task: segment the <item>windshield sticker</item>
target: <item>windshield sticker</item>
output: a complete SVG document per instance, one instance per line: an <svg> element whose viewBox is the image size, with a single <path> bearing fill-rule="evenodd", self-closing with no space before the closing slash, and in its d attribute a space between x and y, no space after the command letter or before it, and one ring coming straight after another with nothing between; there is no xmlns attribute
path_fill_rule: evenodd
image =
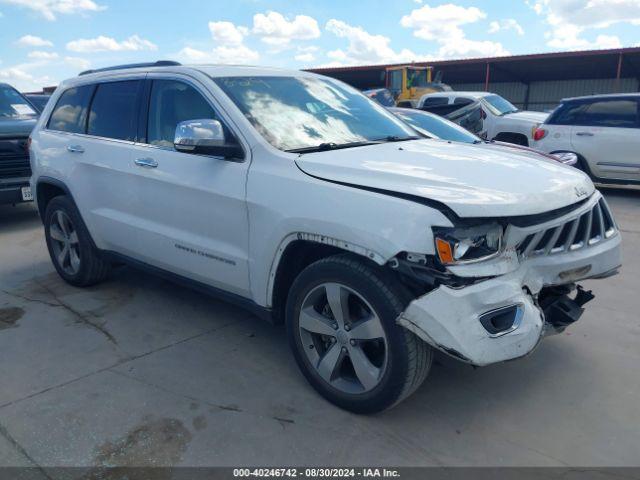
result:
<svg viewBox="0 0 640 480"><path fill-rule="evenodd" d="M12 104L11 106L13 110L15 110L18 115L33 115L36 113L35 112L32 108L25 104Z"/></svg>

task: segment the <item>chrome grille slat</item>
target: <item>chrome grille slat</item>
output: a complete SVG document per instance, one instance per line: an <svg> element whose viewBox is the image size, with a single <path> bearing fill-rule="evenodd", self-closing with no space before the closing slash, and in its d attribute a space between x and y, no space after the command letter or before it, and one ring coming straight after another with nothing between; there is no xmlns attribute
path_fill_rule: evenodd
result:
<svg viewBox="0 0 640 480"><path fill-rule="evenodd" d="M560 225L556 227L555 226L555 230L552 236L550 241L547 244L545 248L545 254L548 254L552 249L556 243L564 227L564 225Z"/></svg>
<svg viewBox="0 0 640 480"><path fill-rule="evenodd" d="M590 209L579 214L562 223L528 233L516 247L517 252L521 258L536 257L559 254L591 247L613 237L617 230L613 217L604 198L600 198Z"/></svg>
<svg viewBox="0 0 640 480"><path fill-rule="evenodd" d="M583 239L582 241L583 245L587 245L590 238L593 219L593 209L586 214L587 216L587 221Z"/></svg>
<svg viewBox="0 0 640 480"><path fill-rule="evenodd" d="M537 245L544 234L546 232L543 230L541 231L536 233L533 238L529 243L527 247L524 252L524 256L527 256L531 254L531 253Z"/></svg>
<svg viewBox="0 0 640 480"><path fill-rule="evenodd" d="M595 215L594 223L596 231L594 236L594 229L592 225L591 236L589 240L589 245L592 245L601 241L604 237L604 223L603 216L600 204L598 203L593 210Z"/></svg>
<svg viewBox="0 0 640 480"><path fill-rule="evenodd" d="M572 225L571 230L568 236L567 242L565 244L564 250L569 250L575 239L579 223L579 219L575 219L571 221Z"/></svg>

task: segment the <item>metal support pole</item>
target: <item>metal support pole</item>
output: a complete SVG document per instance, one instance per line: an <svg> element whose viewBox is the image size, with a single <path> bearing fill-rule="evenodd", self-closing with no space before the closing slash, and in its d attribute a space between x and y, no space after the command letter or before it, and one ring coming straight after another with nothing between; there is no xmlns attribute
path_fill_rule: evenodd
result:
<svg viewBox="0 0 640 480"><path fill-rule="evenodd" d="M617 69L615 87L616 92L620 93L620 85L621 73L623 58L623 54L619 53Z"/></svg>
<svg viewBox="0 0 640 480"><path fill-rule="evenodd" d="M486 64L485 84L485 88L484 89L485 91L489 91L490 71L490 65L488 61Z"/></svg>
<svg viewBox="0 0 640 480"><path fill-rule="evenodd" d="M523 109L525 110L529 110L530 92L530 83L526 83L525 86L526 84L525 96Z"/></svg>

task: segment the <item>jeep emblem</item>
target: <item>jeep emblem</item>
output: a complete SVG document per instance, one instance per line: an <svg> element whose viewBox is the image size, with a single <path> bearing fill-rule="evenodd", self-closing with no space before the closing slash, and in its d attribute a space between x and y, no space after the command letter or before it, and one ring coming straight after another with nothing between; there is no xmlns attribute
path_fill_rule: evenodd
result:
<svg viewBox="0 0 640 480"><path fill-rule="evenodd" d="M576 186L574 189L577 196L579 198L583 196L586 196L588 192L587 191L585 188Z"/></svg>

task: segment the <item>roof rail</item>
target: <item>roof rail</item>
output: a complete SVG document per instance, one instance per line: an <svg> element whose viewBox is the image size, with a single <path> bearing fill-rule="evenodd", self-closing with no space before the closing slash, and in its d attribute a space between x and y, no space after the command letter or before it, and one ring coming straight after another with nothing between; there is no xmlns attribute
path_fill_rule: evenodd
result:
<svg viewBox="0 0 640 480"><path fill-rule="evenodd" d="M108 67L83 71L78 75L81 76L101 72L116 70L138 68L152 67L175 66L180 66L181 63L174 61L164 60L160 60L160 61L144 63L127 64Z"/></svg>

